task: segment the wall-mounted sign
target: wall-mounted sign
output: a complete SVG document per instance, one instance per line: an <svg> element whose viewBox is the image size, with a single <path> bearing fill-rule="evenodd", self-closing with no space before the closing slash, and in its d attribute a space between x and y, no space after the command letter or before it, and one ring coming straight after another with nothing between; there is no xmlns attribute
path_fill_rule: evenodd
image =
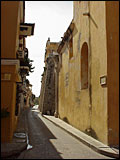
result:
<svg viewBox="0 0 120 160"><path fill-rule="evenodd" d="M32 23L21 23L20 26L20 36L26 36L24 37L29 36L30 36L34 34L34 29L35 23L31 24Z"/></svg>
<svg viewBox="0 0 120 160"><path fill-rule="evenodd" d="M106 85L107 83L107 76L101 76L100 79L100 84L102 85Z"/></svg>

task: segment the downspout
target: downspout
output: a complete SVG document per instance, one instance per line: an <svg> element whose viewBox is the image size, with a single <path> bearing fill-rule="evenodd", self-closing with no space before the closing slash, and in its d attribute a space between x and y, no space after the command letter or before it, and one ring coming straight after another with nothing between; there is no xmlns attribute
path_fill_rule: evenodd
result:
<svg viewBox="0 0 120 160"><path fill-rule="evenodd" d="M88 14L89 22L89 93L90 101L89 108L90 122L90 127L91 129L91 125L92 111L92 90L91 77L91 68L92 70L91 65L92 61L91 56L92 56L91 52L92 54L91 49L91 32L90 19L90 1L88 1L88 8L89 12L88 10L89 14L88 12L89 16Z"/></svg>

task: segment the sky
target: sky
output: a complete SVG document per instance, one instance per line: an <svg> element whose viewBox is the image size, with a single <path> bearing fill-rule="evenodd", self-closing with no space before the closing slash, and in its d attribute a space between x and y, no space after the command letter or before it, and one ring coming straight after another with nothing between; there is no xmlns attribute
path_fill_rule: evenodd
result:
<svg viewBox="0 0 120 160"><path fill-rule="evenodd" d="M44 69L42 68L45 66L44 62L44 58L46 43L49 36L51 42L57 42L61 41L61 38L66 31L73 17L73 1L25 1L25 23L35 23L34 34L35 35L26 38L26 47L28 48L29 54L29 58L35 61L31 63L35 66L34 73L30 73L30 76L27 76L27 78L33 86L32 85L32 89L33 95L34 93L37 98L40 94L41 84L41 73L42 75Z"/></svg>

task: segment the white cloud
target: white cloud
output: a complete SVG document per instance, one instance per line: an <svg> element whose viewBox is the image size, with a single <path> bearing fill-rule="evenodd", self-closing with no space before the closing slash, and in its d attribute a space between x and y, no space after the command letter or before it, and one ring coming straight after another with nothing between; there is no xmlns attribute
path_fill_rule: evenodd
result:
<svg viewBox="0 0 120 160"><path fill-rule="evenodd" d="M44 58L46 42L49 36L52 42L58 42L62 39L61 38L68 27L73 17L73 2L71 1L25 1L25 22L28 23L35 23L35 26L34 35L30 37L27 37L26 42L26 47L27 47L29 51L29 55L30 59L34 60L33 65L34 67L35 65L35 69L33 73L32 72L28 78L33 86L32 89L33 93L37 96L41 95L40 94L41 80L41 75L43 71L44 63Z"/></svg>

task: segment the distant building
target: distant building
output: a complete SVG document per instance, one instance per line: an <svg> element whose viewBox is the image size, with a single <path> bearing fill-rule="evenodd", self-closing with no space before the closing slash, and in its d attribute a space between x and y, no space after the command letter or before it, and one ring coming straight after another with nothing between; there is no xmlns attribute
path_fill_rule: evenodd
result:
<svg viewBox="0 0 120 160"><path fill-rule="evenodd" d="M31 84L27 84L26 89L26 93L24 97L25 101L24 106L26 108L32 107L34 104L33 105L32 94L32 85Z"/></svg>
<svg viewBox="0 0 120 160"><path fill-rule="evenodd" d="M50 42L50 38L48 38L48 40L46 44L45 61L44 60L45 64L44 71L42 75L42 80L40 96L40 101L39 108L41 113L44 114L54 115L55 113L55 107L57 104L57 89L58 85L56 84L57 78L57 67L59 59L58 53L57 52L56 54L59 43Z"/></svg>

